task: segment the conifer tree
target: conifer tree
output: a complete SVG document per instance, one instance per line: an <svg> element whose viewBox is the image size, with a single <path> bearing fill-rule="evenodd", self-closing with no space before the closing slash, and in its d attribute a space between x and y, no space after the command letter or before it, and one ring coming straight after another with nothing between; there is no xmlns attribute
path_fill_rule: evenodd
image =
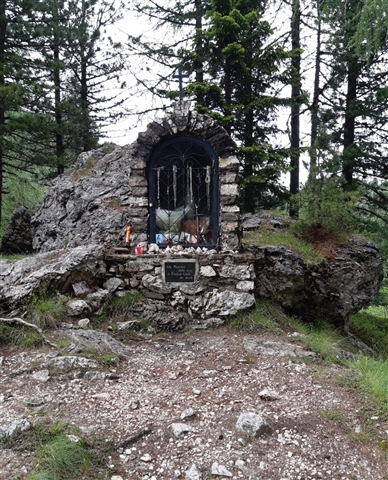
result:
<svg viewBox="0 0 388 480"><path fill-rule="evenodd" d="M197 82L190 86L190 92L204 94L204 101L197 104L197 108L215 117L221 121L240 147L243 178L243 196L244 210L253 212L259 205L265 208L285 198L285 190L278 182L281 170L285 168L288 152L273 145L273 137L278 131L275 120L277 107L287 104L288 100L277 96L275 86L290 81L290 73L285 65L290 55L279 45L270 42L272 30L269 24L263 17L267 3L255 0L231 1L211 0L208 15L208 24L203 34L203 68L207 79L202 83Z"/></svg>

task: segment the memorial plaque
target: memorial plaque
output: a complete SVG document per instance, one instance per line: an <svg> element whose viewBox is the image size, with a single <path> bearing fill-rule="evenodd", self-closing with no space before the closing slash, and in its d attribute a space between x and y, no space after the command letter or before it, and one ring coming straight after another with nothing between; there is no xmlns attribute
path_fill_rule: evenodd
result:
<svg viewBox="0 0 388 480"><path fill-rule="evenodd" d="M196 281L197 272L198 270L196 261L178 261L165 261L163 271L164 275L164 281L168 283L192 283Z"/></svg>

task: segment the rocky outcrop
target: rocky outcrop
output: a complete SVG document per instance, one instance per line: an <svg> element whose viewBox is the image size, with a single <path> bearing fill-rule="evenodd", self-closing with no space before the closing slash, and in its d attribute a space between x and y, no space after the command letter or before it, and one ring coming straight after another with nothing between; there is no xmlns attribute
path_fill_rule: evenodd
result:
<svg viewBox="0 0 388 480"><path fill-rule="evenodd" d="M377 248L370 242L363 240L353 239L346 245L339 247L333 259L327 259L316 265L307 265L299 255L281 246L250 246L249 251L255 254L256 289L254 293L258 296L271 298L281 305L285 310L306 320L329 319L337 323L342 323L348 316L373 303L383 277L383 262Z"/></svg>
<svg viewBox="0 0 388 480"><path fill-rule="evenodd" d="M103 243L107 241L123 240L124 229L128 222L131 209L137 201L133 194L130 184L131 166L128 160L128 152L122 147L113 147L113 151L108 153L106 147L98 150L84 153L79 156L73 170L66 174L56 178L50 187L45 193L42 203L32 220L33 232L33 247L35 251L45 252L62 248L79 246L91 243Z"/></svg>
<svg viewBox="0 0 388 480"><path fill-rule="evenodd" d="M39 291L44 292L51 292L70 293L71 285L81 281L87 282L91 285L95 285L106 274L105 265L102 260L104 247L96 245L89 245L71 249L67 249L36 255L14 262L4 260L0 260L0 303L5 307L19 304L24 301L32 294Z"/></svg>
<svg viewBox="0 0 388 480"><path fill-rule="evenodd" d="M21 205L17 205L14 210L9 223L2 238L0 251L7 254L22 254L32 252L32 243L31 220L31 212L25 207Z"/></svg>

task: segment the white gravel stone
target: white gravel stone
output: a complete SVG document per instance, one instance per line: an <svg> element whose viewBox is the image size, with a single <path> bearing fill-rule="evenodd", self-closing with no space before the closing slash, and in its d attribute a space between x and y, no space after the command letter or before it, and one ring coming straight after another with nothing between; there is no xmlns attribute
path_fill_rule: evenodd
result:
<svg viewBox="0 0 388 480"><path fill-rule="evenodd" d="M229 471L228 471L226 467L222 465L218 464L218 462L214 462L211 467L211 473L212 475L228 477L232 477L234 475Z"/></svg>
<svg viewBox="0 0 388 480"><path fill-rule="evenodd" d="M70 316L75 316L73 317L79 316L86 313L86 312L90 312L90 307L86 301L81 299L74 299L69 301L66 305L67 314Z"/></svg>
<svg viewBox="0 0 388 480"><path fill-rule="evenodd" d="M40 370L36 372L32 375L34 379L39 381L42 382L47 382L49 379L49 370L45 369L44 370Z"/></svg>
<svg viewBox="0 0 388 480"><path fill-rule="evenodd" d="M193 417L196 416L196 411L194 409L190 408L184 410L181 415L180 417L182 421L183 420L188 419Z"/></svg>
<svg viewBox="0 0 388 480"><path fill-rule="evenodd" d="M141 457L140 456L140 460L146 463L148 463L152 461L152 456L150 454L146 454Z"/></svg>
<svg viewBox="0 0 388 480"><path fill-rule="evenodd" d="M106 393L102 392L104 393L99 393L92 395L92 398L94 398L109 401L111 397L109 393L105 392Z"/></svg>
<svg viewBox="0 0 388 480"><path fill-rule="evenodd" d="M186 434L192 431L192 429L189 425L182 423L173 423L172 425L171 423L171 427L175 436L175 437L180 438Z"/></svg>
<svg viewBox="0 0 388 480"><path fill-rule="evenodd" d="M241 413L237 421L236 426L237 429L243 431L249 435L256 437L266 433L270 433L271 429L266 420L262 416L257 414L253 412L248 412L246 411Z"/></svg>
<svg viewBox="0 0 388 480"><path fill-rule="evenodd" d="M90 322L91 321L87 318L83 318L85 319L82 319L78 321L78 325L80 328L84 328L88 326L89 326Z"/></svg>
<svg viewBox="0 0 388 480"><path fill-rule="evenodd" d="M193 464L189 470L185 471L185 479L188 480L200 480L202 479L202 475L195 464Z"/></svg>

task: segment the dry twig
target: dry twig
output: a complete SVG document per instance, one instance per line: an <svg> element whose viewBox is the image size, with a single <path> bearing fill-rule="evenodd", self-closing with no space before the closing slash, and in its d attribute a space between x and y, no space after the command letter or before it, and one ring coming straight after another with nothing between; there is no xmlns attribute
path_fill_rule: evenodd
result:
<svg viewBox="0 0 388 480"><path fill-rule="evenodd" d="M34 324L27 322L21 318L19 317L5 318L1 318L0 316L0 322L9 323L17 323L31 328L38 332L38 333L46 343L50 346L57 349L57 345L53 343L46 337L41 328Z"/></svg>

